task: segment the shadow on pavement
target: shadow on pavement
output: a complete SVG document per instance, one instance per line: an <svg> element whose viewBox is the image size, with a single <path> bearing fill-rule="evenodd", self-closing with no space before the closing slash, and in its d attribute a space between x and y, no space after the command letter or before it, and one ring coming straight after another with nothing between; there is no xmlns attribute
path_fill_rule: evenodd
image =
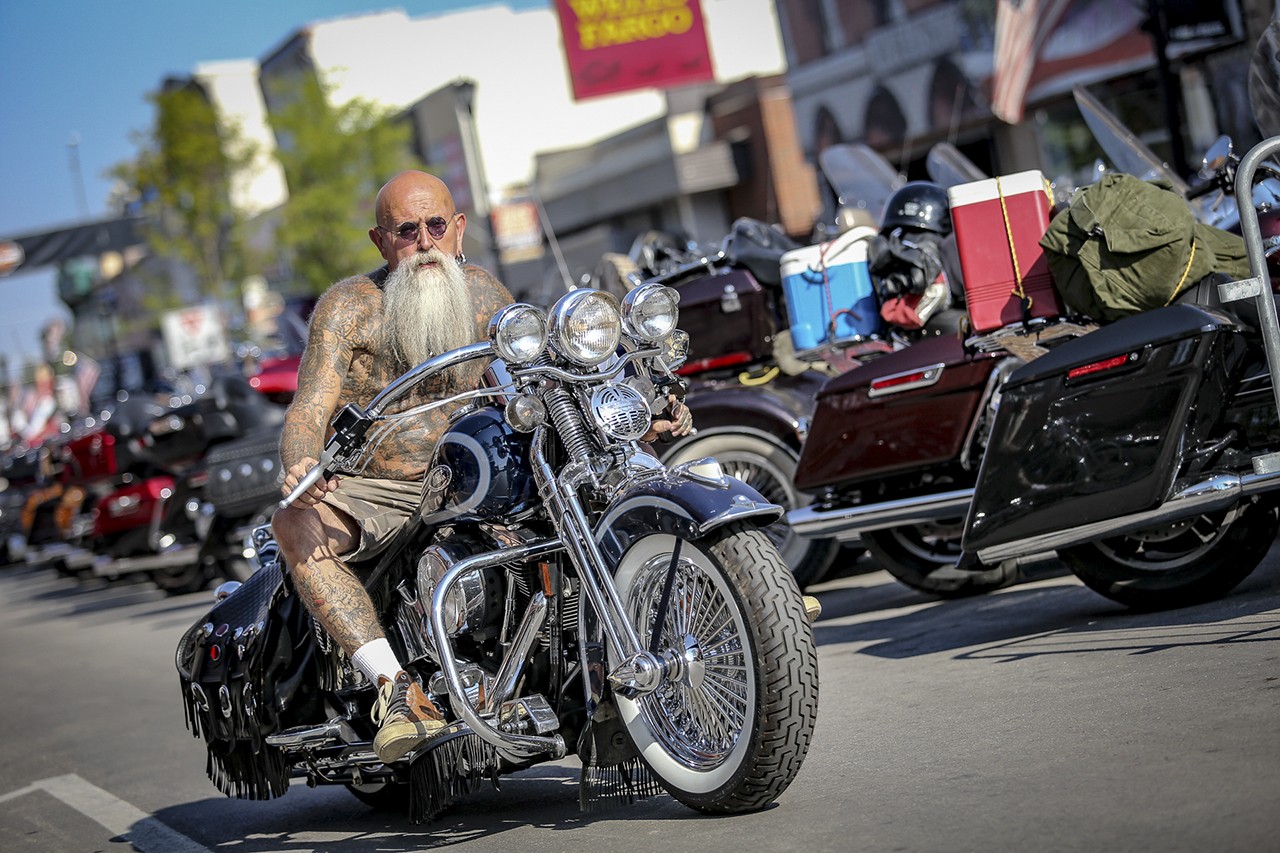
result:
<svg viewBox="0 0 1280 853"><path fill-rule="evenodd" d="M857 653L892 659L958 651L961 659L1010 660L1044 655L1123 650L1136 654L1155 653L1165 648L1210 643L1280 641L1280 568L1270 559L1224 599L1186 608L1151 613L1133 612L1091 591L1065 572L1039 572L1029 581L984 596L943 601L912 591L883 572L854 579L855 583L819 585L809 591L823 603L823 613L813 628L818 645L860 644ZM1204 630L1186 631L1187 626L1202 626Z"/></svg>
<svg viewBox="0 0 1280 853"><path fill-rule="evenodd" d="M602 822L643 820L706 819L664 794L632 804L598 811L582 812L578 806L578 770L577 762L540 765L500 779L501 791L487 784L477 794L451 807L430 824L411 824L407 814L372 810L340 787L311 790L297 779L285 797L267 803L214 798L161 809L155 816L164 824L213 850L230 845L243 852L341 849L345 851L404 851L427 850L490 838L496 850L501 841L496 837L509 830L533 826L550 831L572 831Z"/></svg>

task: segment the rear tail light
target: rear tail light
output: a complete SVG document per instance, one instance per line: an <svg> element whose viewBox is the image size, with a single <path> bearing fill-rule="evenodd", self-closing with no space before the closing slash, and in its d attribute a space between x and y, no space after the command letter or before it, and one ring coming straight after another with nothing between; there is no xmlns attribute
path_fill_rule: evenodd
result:
<svg viewBox="0 0 1280 853"><path fill-rule="evenodd" d="M1068 371L1067 376L1068 380L1076 379L1085 376L1095 375L1124 367L1137 361L1140 353L1133 352L1125 355L1116 356L1079 366Z"/></svg>
<svg viewBox="0 0 1280 853"><path fill-rule="evenodd" d="M887 395L930 386L938 382L945 367L944 362L879 378L872 381L868 389L868 398L874 398Z"/></svg>

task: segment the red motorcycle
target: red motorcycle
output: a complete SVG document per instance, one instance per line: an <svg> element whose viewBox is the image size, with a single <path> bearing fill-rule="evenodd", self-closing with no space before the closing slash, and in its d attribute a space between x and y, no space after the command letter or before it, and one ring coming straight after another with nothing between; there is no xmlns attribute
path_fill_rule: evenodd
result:
<svg viewBox="0 0 1280 853"><path fill-rule="evenodd" d="M198 589L214 577L214 567L201 563L202 529L196 509L209 475L202 462L211 449L254 428L281 421L283 410L235 374L214 379L207 392L182 405L164 407L148 397L134 396L116 406L106 419L70 438L56 454L60 495L48 498L36 513L48 522L34 525L27 561L48 563L67 574L113 578L143 571L166 592L184 592Z"/></svg>

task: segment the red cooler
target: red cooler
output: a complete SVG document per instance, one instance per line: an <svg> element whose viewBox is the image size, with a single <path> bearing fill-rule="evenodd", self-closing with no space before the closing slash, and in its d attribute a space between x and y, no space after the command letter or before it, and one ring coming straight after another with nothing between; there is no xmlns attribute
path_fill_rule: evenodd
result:
<svg viewBox="0 0 1280 853"><path fill-rule="evenodd" d="M1055 289L1040 241L1049 225L1053 200L1050 185L1040 171L1034 170L950 187L947 193L964 280L968 311L973 332L987 332L1024 320L1023 303L1018 287L1030 300L1027 317L1053 317L1063 313L1063 302Z"/></svg>

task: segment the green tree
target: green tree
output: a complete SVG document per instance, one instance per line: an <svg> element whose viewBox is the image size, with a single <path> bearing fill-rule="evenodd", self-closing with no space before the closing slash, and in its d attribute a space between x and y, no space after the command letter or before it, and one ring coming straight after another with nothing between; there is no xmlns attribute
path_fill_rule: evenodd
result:
<svg viewBox="0 0 1280 853"><path fill-rule="evenodd" d="M149 132L135 137L140 152L134 161L120 164L112 170L113 176L123 182L145 216L144 237L153 256L178 260L194 271L199 296L227 303L236 295L227 282L241 279L249 271L243 240L245 216L231 204L230 177L250 165L257 148L245 140L235 122L221 120L198 84L169 85L147 97L155 108L155 123ZM185 298L173 288L148 288L147 307L158 312L181 305Z"/></svg>
<svg viewBox="0 0 1280 853"><path fill-rule="evenodd" d="M407 168L423 168L410 150L411 127L396 118L396 112L357 98L337 107L331 103L330 89L310 74L293 82L286 105L272 111L272 122L278 141L278 154L290 191L276 236L276 247L287 256L296 281L316 295L336 280L367 269L377 257L366 235L374 221L373 200L377 190L391 175Z"/></svg>

